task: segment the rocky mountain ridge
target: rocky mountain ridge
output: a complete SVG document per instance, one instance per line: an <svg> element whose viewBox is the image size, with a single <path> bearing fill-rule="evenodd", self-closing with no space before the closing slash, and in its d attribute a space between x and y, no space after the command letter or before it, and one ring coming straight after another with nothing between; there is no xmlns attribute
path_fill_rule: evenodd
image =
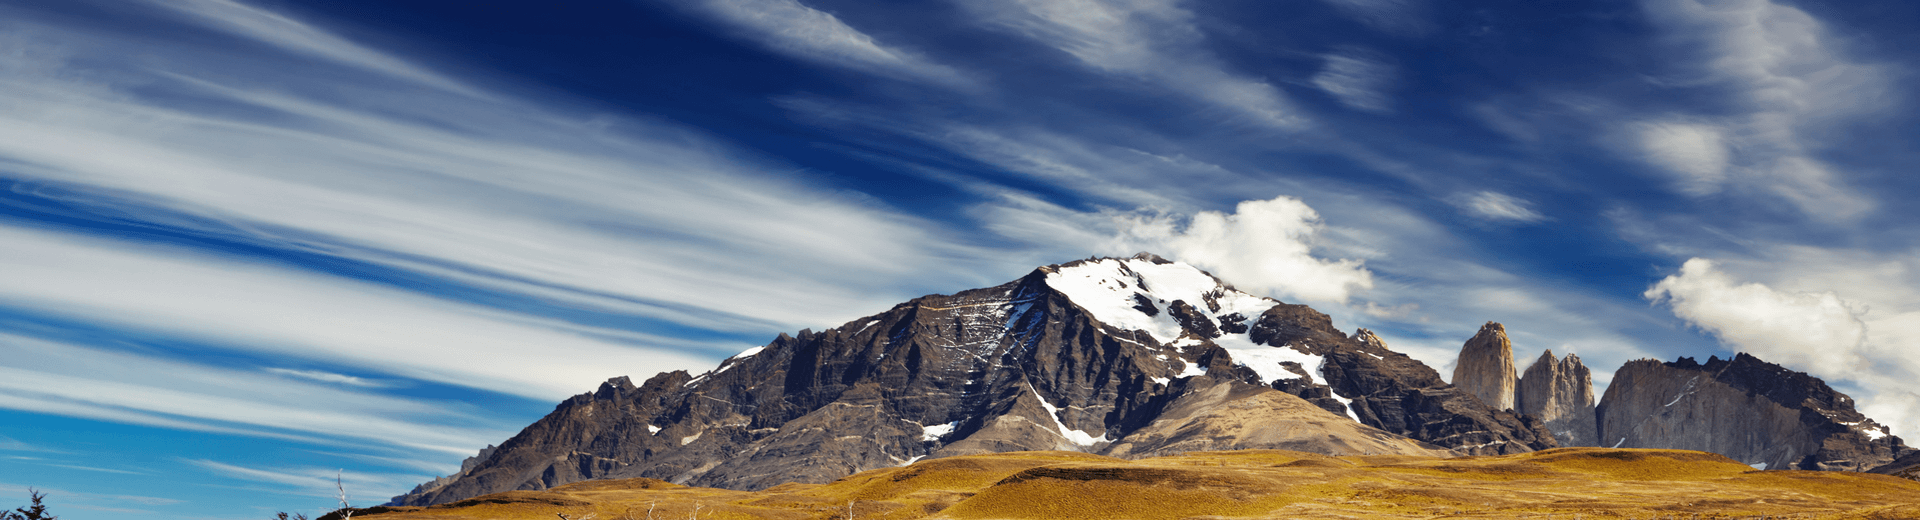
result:
<svg viewBox="0 0 1920 520"><path fill-rule="evenodd" d="M1863 471L1882 466L1914 451L1886 428L1854 409L1853 400L1812 376L1769 363L1742 352L1729 359L1710 357L1706 364L1684 357L1672 363L1646 359L1629 362L1618 371L1596 411L1601 442L1611 446L1701 450L1723 454L1758 468Z"/></svg>
<svg viewBox="0 0 1920 520"><path fill-rule="evenodd" d="M804 330L734 356L709 373L663 372L636 386L626 377L609 380L592 393L576 396L457 473L395 498L396 505L431 505L507 490L537 490L588 479L642 477L731 489L758 489L787 482L825 482L862 470L902 465L921 458L1025 450L1066 450L1137 457L1197 450L1277 448L1341 455L1517 454L1556 446L1543 423L1511 411L1491 409L1416 360L1391 350L1368 330L1345 335L1317 310L1244 294L1199 269L1144 254L1136 257L1091 259L1043 267L1001 286L922 297L826 331Z"/></svg>
<svg viewBox="0 0 1920 520"><path fill-rule="evenodd" d="M1517 402L1520 411L1545 423L1560 445L1699 450L1722 454L1759 468L1862 471L1885 466L1914 451L1882 426L1855 410L1851 398L1836 391L1817 378L1741 353L1730 359L1710 358L1706 365L1685 357L1671 363L1648 359L1631 361L1616 372L1603 398L1595 405L1590 371L1571 353L1563 360L1546 351L1509 392L1503 362L1513 356L1503 325L1491 322L1463 346L1454 384L1484 393L1481 400Z"/></svg>
<svg viewBox="0 0 1920 520"><path fill-rule="evenodd" d="M1574 354L1561 359L1546 351L1522 376L1515 374L1511 342L1503 325L1491 321L1463 345L1454 385L1364 328L1345 334L1326 315L1308 307L1248 295L1197 268L1144 254L1130 258L1098 258L1047 266L1000 286L921 297L832 329L785 334L724 361L706 374L667 371L637 384L622 376L569 400L510 439L467 460L459 473L425 483L392 504L423 507L508 490L538 490L594 478L651 478L691 485L748 490L790 482L821 483L860 471L905 465L921 459L1030 450L1060 450L1132 458L1214 450L1283 449L1335 455L1495 455L1525 453L1562 445L1594 446L1619 433L1612 447L1696 449L1721 453L1758 467L1859 470L1887 464L1914 451L1853 409L1850 400L1816 379L1743 355L1727 360L1628 363L1596 407L1590 372Z"/></svg>

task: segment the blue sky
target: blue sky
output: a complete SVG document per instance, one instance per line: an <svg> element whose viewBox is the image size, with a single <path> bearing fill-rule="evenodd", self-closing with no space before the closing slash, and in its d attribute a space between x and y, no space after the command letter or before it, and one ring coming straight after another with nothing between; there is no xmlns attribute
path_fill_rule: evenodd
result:
<svg viewBox="0 0 1920 520"><path fill-rule="evenodd" d="M0 329L0 506L41 488L62 518L262 518L274 511L326 511L338 473L358 504L374 504L441 473L608 377L700 370L784 331L829 328L912 297L1004 283L1039 265L1146 250L1199 265L1252 292L1312 305L1448 373L1457 346L1489 319L1507 324L1524 366L1546 349L1580 354L1602 385L1625 360L1749 352L1829 380L1899 435L1920 435L1920 273L1920 183L1911 95L1920 5L1898 1L1649 0L1564 2L997 0L880 3L833 0L659 0L520 2L0 0Z"/></svg>

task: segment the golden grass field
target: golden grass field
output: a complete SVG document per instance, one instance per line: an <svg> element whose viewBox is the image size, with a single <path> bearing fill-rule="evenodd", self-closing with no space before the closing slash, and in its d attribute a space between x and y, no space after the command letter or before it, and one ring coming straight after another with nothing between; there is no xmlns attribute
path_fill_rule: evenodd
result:
<svg viewBox="0 0 1920 520"><path fill-rule="evenodd" d="M1071 452L1021 452L946 458L856 474L826 485L788 484L756 492L686 487L650 479L581 482L544 491L514 491L428 508L398 508L354 517L372 520L558 519L597 520L847 519L875 520L940 519L1159 520L1196 519L1656 519L1733 518L1816 519L1920 519L1920 482L1881 475L1836 472L1759 471L1717 454L1674 450L1563 448L1533 453L1497 457L1331 456L1276 450L1201 452L1132 461Z"/></svg>

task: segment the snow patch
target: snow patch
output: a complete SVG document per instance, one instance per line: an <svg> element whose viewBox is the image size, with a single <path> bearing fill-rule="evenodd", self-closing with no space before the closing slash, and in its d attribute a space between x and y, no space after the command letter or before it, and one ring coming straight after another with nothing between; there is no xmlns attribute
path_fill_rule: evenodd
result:
<svg viewBox="0 0 1920 520"><path fill-rule="evenodd" d="M1878 440L1882 438L1887 437L1886 433L1878 429L1864 428L1860 431L1867 436L1871 440Z"/></svg>
<svg viewBox="0 0 1920 520"><path fill-rule="evenodd" d="M1620 448L1620 446L1624 443L1625 437L1622 437L1617 443L1611 447L1614 448Z"/></svg>
<svg viewBox="0 0 1920 520"><path fill-rule="evenodd" d="M908 459L899 466L907 466L913 464L913 463L926 457L926 455L917 455L919 456L914 456Z"/></svg>
<svg viewBox="0 0 1920 520"><path fill-rule="evenodd" d="M1762 462L1760 463L1754 463L1748 465L1758 470L1764 471L1768 467L1768 463Z"/></svg>
<svg viewBox="0 0 1920 520"><path fill-rule="evenodd" d="M1096 438L1081 430L1072 430L1065 426L1058 414L1058 408L1051 404L1037 393L1036 389L1029 383L1029 390L1047 411L1055 423L1061 435L1070 442L1081 447L1089 447L1102 442L1112 442L1112 439L1108 439L1104 433L1101 437Z"/></svg>
<svg viewBox="0 0 1920 520"><path fill-rule="evenodd" d="M744 359L756 355L764 350L765 346L757 346L745 350L729 359Z"/></svg>
<svg viewBox="0 0 1920 520"><path fill-rule="evenodd" d="M647 428L651 435L657 435L663 428L649 424L648 423Z"/></svg>
<svg viewBox="0 0 1920 520"><path fill-rule="evenodd" d="M1217 322L1219 316L1236 313L1254 318L1278 302L1226 289L1216 280L1202 271L1184 263L1157 264L1141 259L1103 259L1061 269L1046 276L1047 284L1093 315L1098 321L1120 329L1146 331L1162 344L1172 344L1181 338L1182 328L1167 310L1172 301L1184 301ZM1137 307L1142 304L1135 295L1144 296L1154 309L1151 316ZM1214 294L1219 311L1210 310L1206 302L1208 293Z"/></svg>
<svg viewBox="0 0 1920 520"><path fill-rule="evenodd" d="M1698 375L1690 379L1680 395L1676 396L1674 400L1663 406L1669 407L1677 403L1686 396L1691 394L1694 387L1699 377Z"/></svg>
<svg viewBox="0 0 1920 520"><path fill-rule="evenodd" d="M1206 375L1207 369L1194 362L1186 362L1183 371L1175 376L1178 377L1183 378Z"/></svg>
<svg viewBox="0 0 1920 520"><path fill-rule="evenodd" d="M1331 389L1331 385L1328 385L1331 397L1340 402L1345 406L1346 414L1356 422L1362 422L1353 409L1353 404L1351 399L1343 397ZM1325 371L1326 363L1323 356L1311 373L1319 376L1320 380L1325 380Z"/></svg>
<svg viewBox="0 0 1920 520"><path fill-rule="evenodd" d="M1172 381L1168 378L1160 377L1152 377L1148 379L1153 381L1157 384L1161 386L1166 386Z"/></svg>
<svg viewBox="0 0 1920 520"><path fill-rule="evenodd" d="M1258 345L1244 339L1245 334L1233 334L1217 339L1216 343L1225 348L1237 364L1254 370L1266 384L1270 385L1277 381L1285 379L1300 379L1302 376L1283 367L1280 363L1289 361L1297 363L1308 372L1306 377L1310 382L1321 385L1326 385L1325 379L1318 375L1320 365L1324 362L1324 357L1302 353L1290 347L1271 347Z"/></svg>
<svg viewBox="0 0 1920 520"><path fill-rule="evenodd" d="M696 432L694 435L681 438L680 443L683 446L687 445L697 440L702 436L704 432Z"/></svg>
<svg viewBox="0 0 1920 520"><path fill-rule="evenodd" d="M1362 422L1354 410L1352 400L1341 396L1336 392L1330 392L1331 397L1340 402L1345 406L1346 415L1356 422Z"/></svg>
<svg viewBox="0 0 1920 520"><path fill-rule="evenodd" d="M956 421L950 423L928 426L923 426L923 435L920 439L924 442L935 442L946 435L952 432L960 422Z"/></svg>

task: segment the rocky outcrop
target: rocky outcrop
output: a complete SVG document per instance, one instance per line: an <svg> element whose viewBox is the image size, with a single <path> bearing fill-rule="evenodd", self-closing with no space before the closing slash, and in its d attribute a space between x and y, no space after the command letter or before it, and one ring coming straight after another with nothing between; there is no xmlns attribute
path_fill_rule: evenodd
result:
<svg viewBox="0 0 1920 520"><path fill-rule="evenodd" d="M1387 347L1386 343L1369 330L1361 329L1350 337L1332 328L1329 317L1304 306L1282 304L1264 312L1254 327L1254 339L1278 345L1291 345L1298 351L1315 357L1317 379L1280 379L1271 385L1337 412L1343 411L1361 423L1397 434L1447 447L1465 455L1491 455L1521 453L1558 446L1543 423L1512 411L1493 409L1464 389L1445 383L1431 367Z"/></svg>
<svg viewBox="0 0 1920 520"><path fill-rule="evenodd" d="M1920 450L1914 450L1887 464L1868 470L1871 473L1890 475L1920 481Z"/></svg>
<svg viewBox="0 0 1920 520"><path fill-rule="evenodd" d="M1598 446L1598 439L1595 400L1590 371L1581 362L1578 356L1570 353L1563 359L1556 358L1552 350L1548 350L1520 377L1516 399L1519 412L1539 418L1562 447Z"/></svg>
<svg viewBox="0 0 1920 520"><path fill-rule="evenodd" d="M732 357L705 374L662 373L637 386L625 378L610 380L592 393L575 396L459 473L395 499L397 505L432 505L507 490L538 490L586 479L646 477L682 484L757 490L786 482L826 482L858 471L900 465L926 457L1024 450L1061 450L1132 455L1198 449L1279 448L1346 454L1516 453L1555 445L1540 423L1488 407L1364 330L1350 338L1313 309L1247 295L1190 266L1145 255L1127 259L1092 259L1041 268L1002 286L922 297L823 332L802 331Z"/></svg>
<svg viewBox="0 0 1920 520"><path fill-rule="evenodd" d="M1617 371L1597 410L1602 445L1615 447L1683 449L1719 453L1763 469L1784 469L1861 471L1882 466L1912 451L1882 426L1856 411L1851 398L1834 390L1819 379L1741 353L1730 359L1710 358L1704 365L1689 357L1666 363L1644 359L1630 362Z"/></svg>
<svg viewBox="0 0 1920 520"><path fill-rule="evenodd" d="M1495 410L1511 410L1515 408L1515 394L1517 387L1517 379L1511 343L1502 324L1488 321L1476 335L1465 343L1456 362L1452 380L1453 384L1467 391Z"/></svg>

